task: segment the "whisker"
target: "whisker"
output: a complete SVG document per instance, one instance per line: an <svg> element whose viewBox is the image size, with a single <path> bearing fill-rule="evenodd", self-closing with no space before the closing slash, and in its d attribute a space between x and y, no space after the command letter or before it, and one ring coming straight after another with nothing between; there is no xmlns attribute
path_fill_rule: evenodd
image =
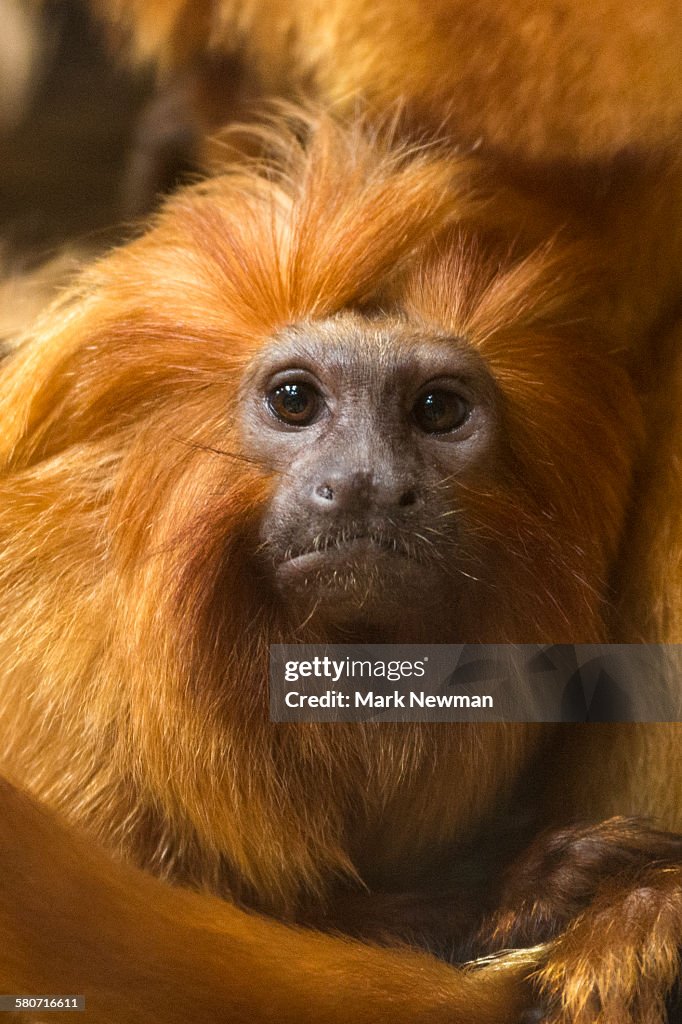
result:
<svg viewBox="0 0 682 1024"><path fill-rule="evenodd" d="M175 435L173 438L174 441L194 451L201 451L210 454L216 455L244 463L262 468L262 464L257 460L249 457L239 452L231 451L204 443Z"/></svg>

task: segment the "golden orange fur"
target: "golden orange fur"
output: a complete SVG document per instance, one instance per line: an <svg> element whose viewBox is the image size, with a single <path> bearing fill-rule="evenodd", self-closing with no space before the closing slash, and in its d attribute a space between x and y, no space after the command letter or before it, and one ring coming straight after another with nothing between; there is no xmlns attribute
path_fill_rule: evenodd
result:
<svg viewBox="0 0 682 1024"><path fill-rule="evenodd" d="M490 186L484 165L434 149L411 152L321 116L303 147L285 134L274 168L224 174L172 198L147 234L95 264L19 344L0 377L2 475L0 481L0 695L3 775L60 814L74 832L7 786L0 793L0 988L5 991L86 991L91 1019L106 1024L229 1020L235 1022L439 1021L501 1023L535 998L525 979L537 966L561 1021L652 1024L674 972L672 948L678 921L645 920L627 950L603 934L586 998L584 968L591 914L615 915L640 884L610 871L611 847L649 850L639 833L608 826L603 849L605 891L572 898L569 928L553 941L468 972L411 953L384 950L254 917L230 901L294 923L340 888L409 884L487 817L546 743L551 726L274 726L267 721L266 670L269 643L325 639L318 624L297 620L258 577L257 527L274 483L240 434L234 404L250 361L285 325L355 321L370 359L376 322L464 338L490 368L500 392L505 442L498 471L469 482L445 481L473 565L491 558L495 581L463 575L452 582L456 628L433 637L426 622L417 640L556 642L676 638L672 609L677 583L661 579L677 534L678 510L657 509L655 524L646 502L667 491L668 463L653 464L634 495L633 481L643 442L642 400L627 370L621 299L608 265L609 237L601 238L595 263L576 230L538 245L537 222L526 229L527 198ZM645 814L679 829L682 781L660 765L674 744L675 726L559 729L543 767L569 781L543 819ZM646 878L649 903L680 910L677 865ZM610 589L622 551L625 567L619 608ZM612 984L614 1009L597 1018L595 1005ZM651 945L651 987L641 989L640 966ZM610 981L609 957L622 959L617 981ZM202 889L192 895L168 881Z"/></svg>
<svg viewBox="0 0 682 1024"><path fill-rule="evenodd" d="M457 141L482 146L522 160L559 161L607 160L632 151L646 154L677 143L682 124L682 13L676 0L645 0L633 9L613 0L476 0L378 0L370 5L358 0L246 0L107 0L92 7L131 37L137 59L153 59L169 69L192 68L209 54L237 57L261 95L291 96L297 92L350 107L360 97L381 113L401 101L410 119L422 127L446 125Z"/></svg>

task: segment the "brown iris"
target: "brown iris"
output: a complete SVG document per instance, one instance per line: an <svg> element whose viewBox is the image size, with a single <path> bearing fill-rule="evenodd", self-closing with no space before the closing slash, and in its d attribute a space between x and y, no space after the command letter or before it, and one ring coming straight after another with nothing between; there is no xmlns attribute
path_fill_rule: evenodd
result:
<svg viewBox="0 0 682 1024"><path fill-rule="evenodd" d="M268 396L268 405L275 416L284 423L300 426L305 426L311 423L318 414L321 400L318 391L311 385L304 382L293 382L282 384L274 388Z"/></svg>
<svg viewBox="0 0 682 1024"><path fill-rule="evenodd" d="M426 433L445 433L455 430L464 424L469 415L470 409L469 403L455 391L441 388L432 388L420 395L413 408L413 417L419 428Z"/></svg>

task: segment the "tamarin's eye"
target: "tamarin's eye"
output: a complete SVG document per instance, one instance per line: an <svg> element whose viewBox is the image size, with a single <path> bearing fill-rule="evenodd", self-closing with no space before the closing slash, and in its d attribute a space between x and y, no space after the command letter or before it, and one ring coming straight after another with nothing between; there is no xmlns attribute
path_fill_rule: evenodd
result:
<svg viewBox="0 0 682 1024"><path fill-rule="evenodd" d="M307 426L317 417L322 403L322 399L318 391L310 384L303 382L293 382L279 385L270 392L267 398L268 405L273 414L284 423L300 426Z"/></svg>
<svg viewBox="0 0 682 1024"><path fill-rule="evenodd" d="M443 433L453 431L465 423L470 413L470 405L464 398L455 391L443 389L430 389L419 396L413 408L413 417L419 428L426 433Z"/></svg>

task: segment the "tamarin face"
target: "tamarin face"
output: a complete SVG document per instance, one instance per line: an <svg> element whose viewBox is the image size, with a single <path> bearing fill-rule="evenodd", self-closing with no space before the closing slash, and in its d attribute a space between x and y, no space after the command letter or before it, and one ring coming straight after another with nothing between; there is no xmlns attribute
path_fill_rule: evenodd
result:
<svg viewBox="0 0 682 1024"><path fill-rule="evenodd" d="M464 340L401 319L348 314L286 328L252 360L243 384L243 430L246 453L274 475L275 483L260 524L261 555L283 600L304 612L340 625L363 621L370 626L423 617L426 610L442 619L460 574L475 571L465 515L457 506L457 487L495 479L500 467L499 396L495 382L482 357Z"/></svg>
<svg viewBox="0 0 682 1024"><path fill-rule="evenodd" d="M6 413L7 534L13 569L25 558L21 579L40 582L46 628L59 604L53 593L73 578L69 599L84 602L68 621L84 622L101 602L92 635L116 612L122 633L148 643L152 633L181 676L221 673L240 642L339 637L427 642L596 642L603 637L608 575L620 540L640 430L640 410L624 372L588 326L583 252L527 247L479 223L478 164L434 151L410 152L323 119L307 127L305 145L283 131L272 143L282 156L278 172L234 171L180 193L163 208L150 232L91 267L62 308L10 360L0 396ZM35 516L36 493L46 506Z"/></svg>

